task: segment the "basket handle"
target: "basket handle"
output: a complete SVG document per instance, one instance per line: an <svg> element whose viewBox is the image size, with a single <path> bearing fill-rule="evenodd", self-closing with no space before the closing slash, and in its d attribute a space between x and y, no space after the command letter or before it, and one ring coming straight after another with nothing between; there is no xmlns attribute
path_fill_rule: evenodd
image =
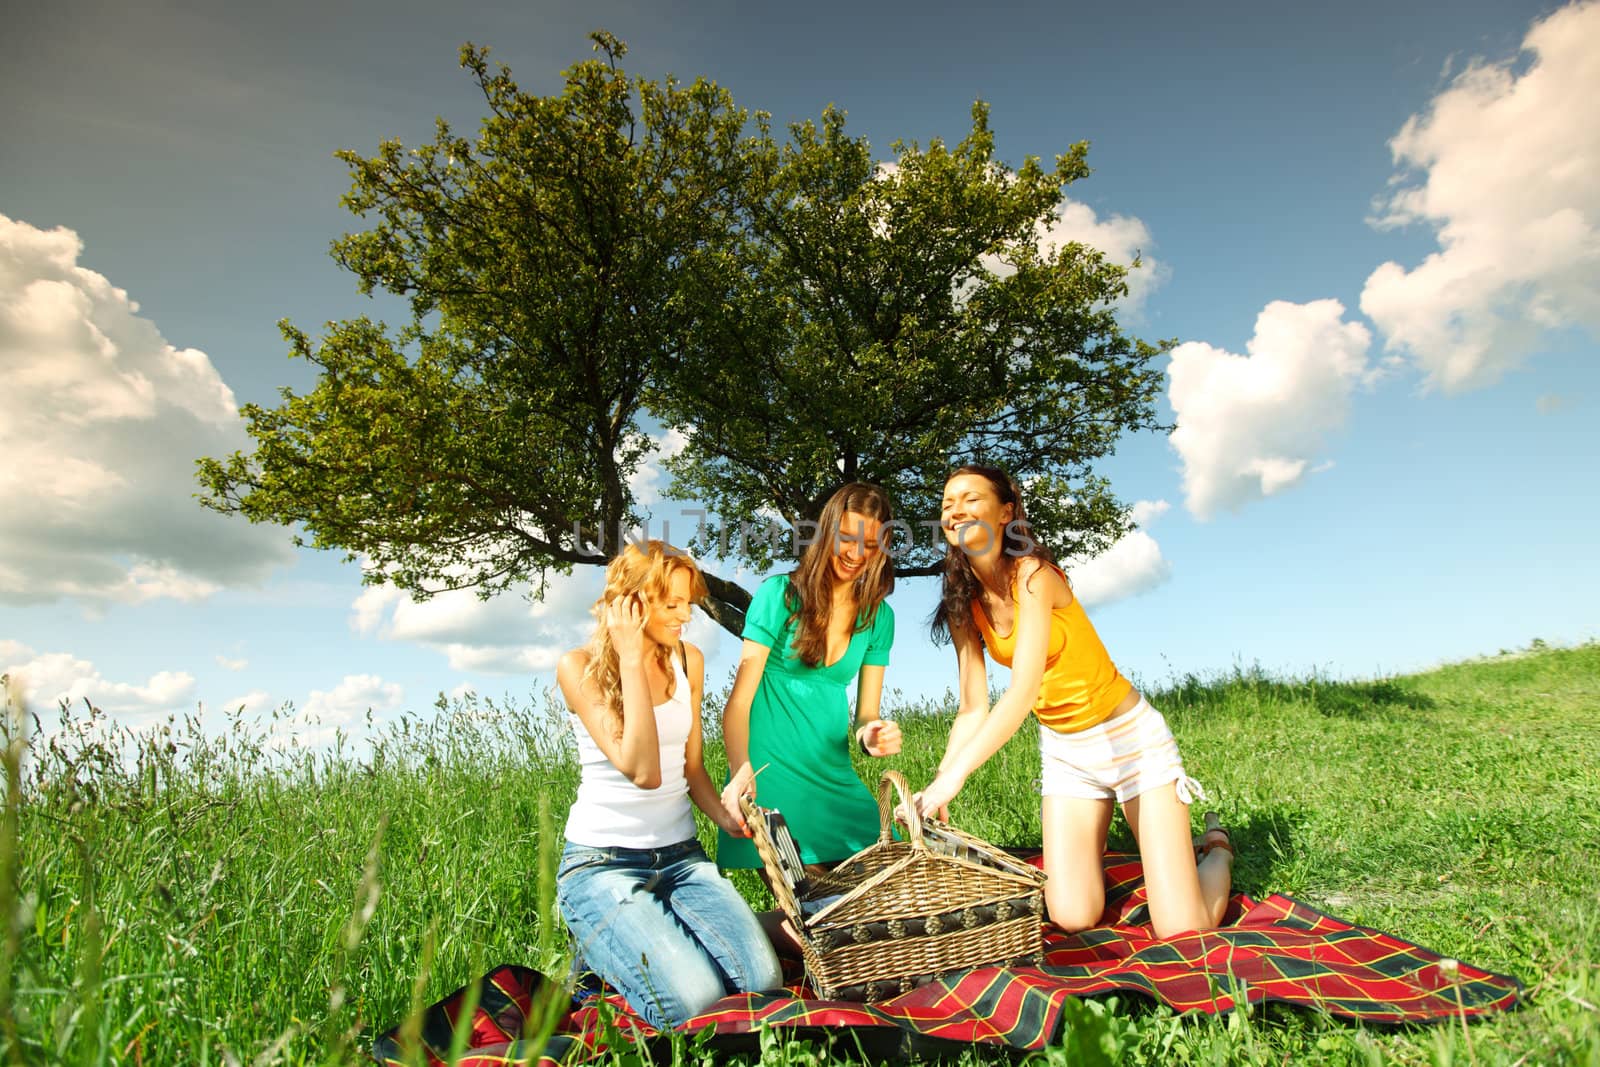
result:
<svg viewBox="0 0 1600 1067"><path fill-rule="evenodd" d="M911 800L911 791L904 777L899 771L890 769L883 772L878 785L878 799L880 818L880 843L886 844L892 840L895 807L890 794L897 794L900 805L906 813L906 825L910 842L914 849L926 851L927 847L924 841L920 816Z"/></svg>
<svg viewBox="0 0 1600 1067"><path fill-rule="evenodd" d="M798 901L783 874L782 867L778 861L776 847L772 841L765 812L749 794L743 794L739 799L741 811L751 832L752 841L767 873L768 885L779 907L798 929L804 930L804 917Z"/></svg>

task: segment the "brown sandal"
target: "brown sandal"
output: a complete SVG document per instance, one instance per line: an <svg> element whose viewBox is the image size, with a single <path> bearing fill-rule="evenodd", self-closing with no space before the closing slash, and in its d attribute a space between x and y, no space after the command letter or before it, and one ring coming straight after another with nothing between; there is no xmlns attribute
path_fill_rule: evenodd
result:
<svg viewBox="0 0 1600 1067"><path fill-rule="evenodd" d="M1218 813L1214 811L1206 811L1204 815L1204 829L1202 835L1194 840L1197 863L1214 849L1221 849L1233 857L1235 853L1231 845L1231 836L1228 830L1221 825Z"/></svg>

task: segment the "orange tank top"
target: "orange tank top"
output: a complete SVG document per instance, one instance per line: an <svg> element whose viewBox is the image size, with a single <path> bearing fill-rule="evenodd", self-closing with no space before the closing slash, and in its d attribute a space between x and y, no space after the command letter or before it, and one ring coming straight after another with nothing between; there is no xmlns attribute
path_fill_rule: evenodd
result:
<svg viewBox="0 0 1600 1067"><path fill-rule="evenodd" d="M1053 609L1044 673L1033 711L1040 723L1060 733L1078 732L1106 721L1133 687L1115 666L1075 595L1069 606ZM1007 636L996 633L979 598L972 600L972 614L989 655L1003 666L1011 667L1016 643L1016 625ZM1012 596L1016 597L1016 581L1013 577Z"/></svg>

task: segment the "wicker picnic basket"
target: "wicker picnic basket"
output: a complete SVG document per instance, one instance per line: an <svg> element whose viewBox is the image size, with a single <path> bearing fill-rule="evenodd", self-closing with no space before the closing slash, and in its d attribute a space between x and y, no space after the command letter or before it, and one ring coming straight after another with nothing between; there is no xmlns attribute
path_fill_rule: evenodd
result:
<svg viewBox="0 0 1600 1067"><path fill-rule="evenodd" d="M748 796L741 803L777 902L798 933L808 980L824 999L876 1000L904 992L952 971L1000 963L1037 964L1042 950L1043 873L983 840L941 822L918 818L902 774L887 770L880 780L878 794L881 830L879 840L822 876L808 876L779 813L758 807ZM894 794L905 811L907 840L894 840Z"/></svg>

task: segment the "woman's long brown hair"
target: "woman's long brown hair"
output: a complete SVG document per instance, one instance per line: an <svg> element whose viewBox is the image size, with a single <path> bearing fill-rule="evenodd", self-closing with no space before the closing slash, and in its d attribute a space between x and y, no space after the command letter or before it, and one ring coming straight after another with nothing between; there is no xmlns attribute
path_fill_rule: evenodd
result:
<svg viewBox="0 0 1600 1067"><path fill-rule="evenodd" d="M790 619L800 620L793 643L797 656L808 666L815 667L825 662L834 578L830 566L835 547L843 537L859 536L859 532L841 531L844 515L853 512L888 524L893 518L887 494L878 486L860 482L846 484L834 493L822 509L816 534L790 578L786 599ZM893 566L887 551L881 548L866 558L864 566L853 582L857 609L854 632L866 630L872 626L879 606L894 588Z"/></svg>
<svg viewBox="0 0 1600 1067"><path fill-rule="evenodd" d="M952 470L945 479L946 485L957 476L968 474L982 477L991 484L1002 506L1009 504L1013 506L1013 517L1002 532L1001 568L1008 588L1021 559L1031 557L1053 565L1054 559L1049 549L1034 539L1026 515L1019 487L1003 469L977 464L968 464ZM968 626L972 617L971 608L974 599L981 596L981 587L967 554L958 544L947 544L942 567L941 596L930 621L930 632L935 641L949 640L953 630Z"/></svg>
<svg viewBox="0 0 1600 1067"><path fill-rule="evenodd" d="M606 607L612 600L636 594L641 597L646 613L668 597L672 575L681 568L691 574L690 602L699 603L707 596L707 587L698 566L688 553L657 539L650 539L642 543L629 542L607 565L603 592L591 609L597 620L597 625L587 645L589 656L582 678L584 682L592 681L604 699L611 716L608 722L615 737L621 738L624 717L618 654L612 643L606 620ZM658 646L654 654L668 681L669 699L675 686L675 675L669 660L676 650Z"/></svg>

